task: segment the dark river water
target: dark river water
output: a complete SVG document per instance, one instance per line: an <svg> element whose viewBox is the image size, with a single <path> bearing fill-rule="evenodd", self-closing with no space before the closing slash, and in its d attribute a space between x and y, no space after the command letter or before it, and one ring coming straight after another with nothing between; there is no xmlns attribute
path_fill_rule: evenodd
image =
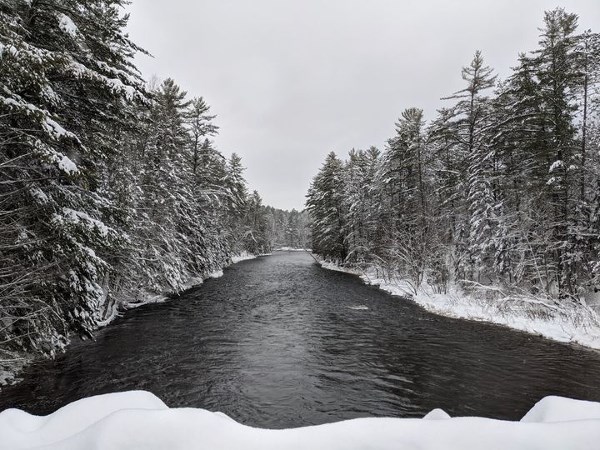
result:
<svg viewBox="0 0 600 450"><path fill-rule="evenodd" d="M273 256L239 263L226 270L223 278L212 280L164 304L149 305L130 312L97 335L97 342L75 342L66 354L55 361L41 363L28 369L23 383L0 391L0 411L13 406L44 415L74 400L96 394L135 389L151 391L172 407L191 406L222 412L247 425L276 428L331 422L349 418L375 416L420 417L439 406L453 416L473 415L518 420L538 399L551 394L600 401L600 353L560 344L493 325L450 319L430 314L414 304L364 285L355 276L323 270L306 253L277 253Z"/></svg>

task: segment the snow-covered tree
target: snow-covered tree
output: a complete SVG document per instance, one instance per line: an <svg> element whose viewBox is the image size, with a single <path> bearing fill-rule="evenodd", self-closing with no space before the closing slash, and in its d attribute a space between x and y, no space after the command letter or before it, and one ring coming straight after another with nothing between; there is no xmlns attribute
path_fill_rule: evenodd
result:
<svg viewBox="0 0 600 450"><path fill-rule="evenodd" d="M314 180L308 194L315 251L327 257L349 255L347 262L357 264L364 262L378 264L420 285L425 280L443 292L448 280L464 281L465 288L476 283L505 285L566 301L596 287L600 278L600 214L598 138L598 84L600 69L600 37L591 31L577 34L577 16L559 8L546 12L537 50L521 54L510 78L499 83L479 52L462 72L465 88L446 99L454 103L440 110L428 126L424 125L422 111L412 108L405 111L396 125L396 133L379 159L375 176L368 175L366 153L352 150L346 162L335 162L331 154ZM341 173L337 180L331 173Z"/></svg>
<svg viewBox="0 0 600 450"><path fill-rule="evenodd" d="M14 0L0 2L0 324L0 365L20 351L35 351L49 356L65 346L70 334L91 335L96 328L115 316L122 304L139 300L149 290L160 292L181 290L188 278L203 276L224 266L235 251L243 250L248 236L262 239L253 248L264 248L264 223L257 212L262 209L258 195L252 197L256 224L249 235L230 233L232 223L240 224L247 215L247 188L237 156L229 165L208 139L218 130L203 98L188 100L185 92L170 78L147 89L132 61L135 54L142 51L125 34L128 17L123 11L126 0Z"/></svg>
<svg viewBox="0 0 600 450"><path fill-rule="evenodd" d="M2 260L21 261L15 265L6 265L0 283L12 291L12 297L2 296L7 315L15 318L3 329L20 348L37 350L50 354L63 345L72 330L89 335L101 320L102 307L107 300L104 280L111 269L105 258L118 252L123 243L121 235L111 226L112 202L103 190L103 178L107 164L115 157L114 132L131 125L125 105L144 98L143 85L131 61L134 53L139 50L126 36L124 29L127 19L120 13L121 1L102 0L86 2L52 0L44 2L16 1L2 3L0 10L0 120L2 180L2 219L9 227L2 249Z"/></svg>
<svg viewBox="0 0 600 450"><path fill-rule="evenodd" d="M347 257L347 250L344 237L344 222L343 199L344 193L343 166L342 162L332 151L327 157L321 169L314 179L308 192L306 205L312 219L312 247L315 252L329 258L343 260Z"/></svg>

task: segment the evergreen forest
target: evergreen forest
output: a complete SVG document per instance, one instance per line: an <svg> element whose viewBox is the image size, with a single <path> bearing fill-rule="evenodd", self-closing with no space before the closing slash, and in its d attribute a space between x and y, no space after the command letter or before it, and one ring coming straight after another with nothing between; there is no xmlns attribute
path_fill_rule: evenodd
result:
<svg viewBox="0 0 600 450"><path fill-rule="evenodd" d="M345 160L331 152L314 178L306 200L312 220L313 250L324 258L356 266L376 266L390 277L402 277L417 291L424 283L443 294L453 282L465 288L494 286L535 295L562 303L577 304L600 286L600 126L598 89L600 80L600 34L578 30L578 16L559 8L545 13L537 50L520 54L510 76L500 81L479 50L462 70L463 89L444 98L445 104L428 122L422 109L411 107L404 110L395 124L396 134L389 139L384 149L351 150Z"/></svg>
<svg viewBox="0 0 600 450"><path fill-rule="evenodd" d="M211 139L218 131L206 100L189 95L173 79L146 83L132 61L137 52L146 52L131 41L125 31L128 17L123 15L124 0L55 0L45 1L5 0L0 2L0 363L11 364L23 354L54 355L67 344L70 335L91 336L97 328L108 323L124 307L145 301L149 295L184 290L189 279L202 278L230 263L231 257L242 253L261 254L271 250L267 212L257 191L249 192L241 160L235 153L227 158L215 148Z"/></svg>

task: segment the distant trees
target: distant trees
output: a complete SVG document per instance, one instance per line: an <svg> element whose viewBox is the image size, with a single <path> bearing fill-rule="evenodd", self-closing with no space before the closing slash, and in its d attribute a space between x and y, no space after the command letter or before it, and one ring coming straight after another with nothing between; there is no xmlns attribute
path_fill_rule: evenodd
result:
<svg viewBox="0 0 600 450"><path fill-rule="evenodd" d="M306 249L310 248L310 232L308 211L304 210L300 212L294 209L288 211L274 208L270 206L265 206L263 212L266 220L269 239L269 246L273 249L283 248Z"/></svg>
<svg viewBox="0 0 600 450"><path fill-rule="evenodd" d="M248 194L240 159L234 154L228 162L214 147L210 139L217 131L208 104L201 98L190 99L172 78L148 88L133 64L133 55L140 50L125 34L127 17L122 15L123 0L68 1L64 0L31 1L0 2L0 366L22 350L52 355L66 344L71 333L89 335L113 316L123 303L140 301L145 291L180 291L190 277L203 276L222 267L238 251L267 252L270 244L265 214L258 193Z"/></svg>
<svg viewBox="0 0 600 450"><path fill-rule="evenodd" d="M515 286L565 300L577 297L599 282L598 208L600 167L598 157L598 83L600 55L599 35L590 31L577 34L577 16L559 8L545 13L538 50L519 56L519 62L509 79L499 83L479 51L462 73L466 88L445 99L451 102L426 127L421 110L412 107L404 111L396 124L396 133L381 154L372 151L370 161L365 152L351 150L347 162L330 153L308 192L307 209L311 213L314 250L325 257L351 263L376 264L411 281L416 286L426 281L442 291L450 279L467 284L471 282Z"/></svg>

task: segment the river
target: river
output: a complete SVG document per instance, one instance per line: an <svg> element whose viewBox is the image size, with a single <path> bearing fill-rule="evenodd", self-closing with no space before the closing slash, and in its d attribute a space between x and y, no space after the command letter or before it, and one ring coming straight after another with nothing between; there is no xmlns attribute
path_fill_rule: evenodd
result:
<svg viewBox="0 0 600 450"><path fill-rule="evenodd" d="M363 284L356 276L321 269L307 253L280 253L233 265L221 278L211 280L165 303L148 305L126 313L112 325L98 332L96 341L74 342L66 354L53 361L44 361L29 368L22 383L0 391L0 410L14 406L38 414L46 414L78 398L104 393L135 389L151 391L172 407L198 407L222 412L247 425L274 428L294 427L368 416L420 417L438 406L453 416L473 415L517 420L542 397L550 394L600 401L600 352L554 342L489 324L447 318L428 313L415 304Z"/></svg>

